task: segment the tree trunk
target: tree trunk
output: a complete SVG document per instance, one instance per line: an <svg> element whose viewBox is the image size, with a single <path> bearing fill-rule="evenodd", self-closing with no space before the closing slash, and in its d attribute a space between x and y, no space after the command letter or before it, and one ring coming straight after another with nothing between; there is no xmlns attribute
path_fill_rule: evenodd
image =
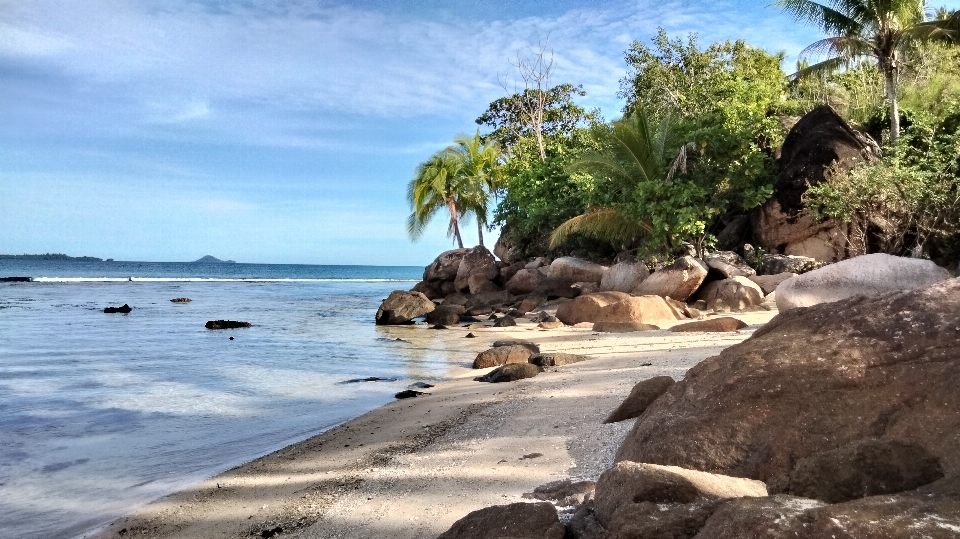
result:
<svg viewBox="0 0 960 539"><path fill-rule="evenodd" d="M900 134L900 123L897 96L897 67L890 65L884 68L885 81L887 98L889 103L890 125L891 123L890 138L891 144L896 142Z"/></svg>
<svg viewBox="0 0 960 539"><path fill-rule="evenodd" d="M478 215L477 218L478 234L479 242L479 246L484 246L482 228L483 230L483 224Z"/></svg>
<svg viewBox="0 0 960 539"><path fill-rule="evenodd" d="M537 124L535 127L535 134L538 145L542 163L545 163L546 157L543 139L542 134L542 124Z"/></svg>
<svg viewBox="0 0 960 539"><path fill-rule="evenodd" d="M452 197L447 199L447 204L450 215L451 222L453 226L454 234L458 244L458 247L462 249L464 247L459 228L456 202Z"/></svg>

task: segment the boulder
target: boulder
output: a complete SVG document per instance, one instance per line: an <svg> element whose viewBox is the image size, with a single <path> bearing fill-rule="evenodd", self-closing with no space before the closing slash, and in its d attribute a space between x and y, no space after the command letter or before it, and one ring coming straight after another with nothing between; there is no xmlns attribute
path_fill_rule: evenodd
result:
<svg viewBox="0 0 960 539"><path fill-rule="evenodd" d="M447 281L455 279L461 262L465 255L468 249L456 249L443 252L429 265L425 268L423 276L423 281Z"/></svg>
<svg viewBox="0 0 960 539"><path fill-rule="evenodd" d="M176 303L188 303L192 301L190 298L182 297L178 297L180 298L174 298L170 300L171 302Z"/></svg>
<svg viewBox="0 0 960 539"><path fill-rule="evenodd" d="M428 299L435 300L443 298L444 296L442 289L442 281L420 281L410 289L410 292L419 292L424 294Z"/></svg>
<svg viewBox="0 0 960 539"><path fill-rule="evenodd" d="M502 283L506 283L521 270L523 270L525 264L522 262L518 262L507 266L501 267L498 282Z"/></svg>
<svg viewBox="0 0 960 539"><path fill-rule="evenodd" d="M893 256L879 253L856 257L812 271L783 282L777 289L776 305L781 312L798 307L804 307L838 300L857 295L876 296L891 292L920 288L949 279L950 273L929 260Z"/></svg>
<svg viewBox="0 0 960 539"><path fill-rule="evenodd" d="M786 273L802 274L823 267L825 263L812 258L801 256L764 254L762 258L759 275L774 275Z"/></svg>
<svg viewBox="0 0 960 539"><path fill-rule="evenodd" d="M581 290L579 295L592 294L600 292L599 283L591 282L577 282L572 285L572 287Z"/></svg>
<svg viewBox="0 0 960 539"><path fill-rule="evenodd" d="M515 345L511 346L504 346L494 347L478 354L473 363L473 369L482 369L510 364L521 363L527 363L528 359L535 353L529 347L521 345Z"/></svg>
<svg viewBox="0 0 960 539"><path fill-rule="evenodd" d="M440 324L450 326L454 325L460 322L460 316L465 314L466 310L463 306L455 304L450 304L442 303L424 317L427 323L434 324Z"/></svg>
<svg viewBox="0 0 960 539"><path fill-rule="evenodd" d="M446 295L443 301L443 305L456 305L465 306L470 298L463 294L456 292Z"/></svg>
<svg viewBox="0 0 960 539"><path fill-rule="evenodd" d="M474 322L479 320L475 318L468 319L467 316L471 317L484 316L492 314L494 310L490 304L483 303L485 304L475 304L466 310L465 315L461 316L461 321L465 321Z"/></svg>
<svg viewBox="0 0 960 539"><path fill-rule="evenodd" d="M251 327L251 323L243 321L221 320L207 321L204 328L214 330L228 329L245 328Z"/></svg>
<svg viewBox="0 0 960 539"><path fill-rule="evenodd" d="M574 281L567 279L547 276L534 291L534 293L546 295L549 299L566 298L570 299L575 298L580 294L580 288L573 288Z"/></svg>
<svg viewBox="0 0 960 539"><path fill-rule="evenodd" d="M491 347L519 346L523 346L529 349L534 353L539 353L540 349L539 345L530 341L514 339L501 339L503 340L498 340L493 343Z"/></svg>
<svg viewBox="0 0 960 539"><path fill-rule="evenodd" d="M531 293L539 287L547 278L542 273L535 269L520 269L506 283L504 288L512 294L519 295Z"/></svg>
<svg viewBox="0 0 960 539"><path fill-rule="evenodd" d="M689 256L685 256L678 259L673 263L653 273L640 284L632 293L639 296L648 295L657 295L674 299L678 301L685 301L697 291L704 281L709 271L708 267L700 260Z"/></svg>
<svg viewBox="0 0 960 539"><path fill-rule="evenodd" d="M703 260L706 265L712 270L720 275L724 278L741 277L748 277L756 275L756 271L751 267L736 253L727 251L721 251L706 255Z"/></svg>
<svg viewBox="0 0 960 539"><path fill-rule="evenodd" d="M637 297L629 297L623 300L606 306L601 309L596 321L602 322L657 324L685 319L684 315L680 315L660 296L649 295Z"/></svg>
<svg viewBox="0 0 960 539"><path fill-rule="evenodd" d="M623 333L647 331L659 330L661 328L655 325L637 322L595 322L591 328L593 332L610 333Z"/></svg>
<svg viewBox="0 0 960 539"><path fill-rule="evenodd" d="M830 503L839 503L874 495L893 494L914 489L941 479L944 474L938 458L931 455L921 446L894 440L888 441L870 438L858 441L839 448L822 452L799 460L791 472L785 491L793 495L820 500Z"/></svg>
<svg viewBox="0 0 960 539"><path fill-rule="evenodd" d="M472 512L454 523L447 531L440 535L437 539L564 539L565 527L560 523L556 509L552 504L545 502L536 503L515 503L507 505L489 507Z"/></svg>
<svg viewBox="0 0 960 539"><path fill-rule="evenodd" d="M607 417L604 423L613 423L639 417L647 407L669 389L675 382L671 376L658 376L640 382L634 386L627 398Z"/></svg>
<svg viewBox="0 0 960 539"><path fill-rule="evenodd" d="M579 481L575 482L569 479L555 481L539 486L531 493L525 493L522 497L554 502L559 507L579 505L583 503L587 498L591 497L595 489L595 481Z"/></svg>
<svg viewBox="0 0 960 539"><path fill-rule="evenodd" d="M529 357L528 362L539 367L557 367L577 363L591 359L590 356L566 353L538 353Z"/></svg>
<svg viewBox="0 0 960 539"><path fill-rule="evenodd" d="M536 377L543 369L530 363L514 363L505 365L496 369L485 375L476 379L482 382L497 383L512 382L522 379Z"/></svg>
<svg viewBox="0 0 960 539"><path fill-rule="evenodd" d="M506 315L494 321L493 327L497 328L517 326L516 320L512 316Z"/></svg>
<svg viewBox="0 0 960 539"><path fill-rule="evenodd" d="M765 296L774 292L779 285L781 283L792 277L796 276L797 274L788 272L784 272L773 275L760 275L748 277L748 278L759 286Z"/></svg>
<svg viewBox="0 0 960 539"><path fill-rule="evenodd" d="M960 438L944 434L960 432L960 351L960 279L951 279L926 288L875 297L858 296L832 303L782 312L747 339L696 365L640 417L617 452L617 460L670 464L767 481L772 485L784 485L800 460L871 437L921 446L939 460L946 476L960 473Z"/></svg>
<svg viewBox="0 0 960 539"><path fill-rule="evenodd" d="M735 311L741 311L749 307L761 304L765 295L761 287L746 277L738 276L736 277L711 282L704 286L698 294L698 298L704 301L709 309L719 310L715 308L719 299L724 305Z"/></svg>
<svg viewBox="0 0 960 539"><path fill-rule="evenodd" d="M582 295L558 307L556 315L559 320L569 325L573 325L582 322L594 322L598 320L601 311L604 307L631 297L628 293L620 292L603 292L594 294Z"/></svg>
<svg viewBox="0 0 960 539"><path fill-rule="evenodd" d="M527 269L536 269L544 267L549 267L550 263L550 260L544 257L538 257L528 262L524 267Z"/></svg>
<svg viewBox="0 0 960 539"><path fill-rule="evenodd" d="M469 310L473 307L483 305L504 305L508 304L513 300L513 296L508 291L495 291L475 295L469 298L465 303L465 307Z"/></svg>
<svg viewBox="0 0 960 539"><path fill-rule="evenodd" d="M515 245L507 240L505 230L501 229L501 234L494 246L493 254L506 264L511 265L517 261L519 252Z"/></svg>
<svg viewBox="0 0 960 539"><path fill-rule="evenodd" d="M721 317L717 318L711 318L706 320L690 322L679 324L670 328L671 332L733 332L748 327L746 323L738 319L730 317Z"/></svg>
<svg viewBox="0 0 960 539"><path fill-rule="evenodd" d="M467 280L469 293L472 295L478 295L501 291L502 289L490 280L480 275L471 275Z"/></svg>
<svg viewBox="0 0 960 539"><path fill-rule="evenodd" d="M531 312L544 303L548 301L547 295L545 294L534 293L529 295L521 301L518 307L518 310L524 313Z"/></svg>
<svg viewBox="0 0 960 539"><path fill-rule="evenodd" d="M565 325L555 317L549 315L543 318L538 324L539 329L556 329L564 327Z"/></svg>
<svg viewBox="0 0 960 539"><path fill-rule="evenodd" d="M415 318L431 312L435 309L436 305L422 293L398 290L392 292L381 304L376 314L376 325L406 324Z"/></svg>
<svg viewBox="0 0 960 539"><path fill-rule="evenodd" d="M109 314L119 313L126 314L131 313L132 309L127 303L119 307L106 307L103 312Z"/></svg>
<svg viewBox="0 0 960 539"><path fill-rule="evenodd" d="M462 292L469 289L469 277L474 276L482 277L490 282L499 275L500 270L493 255L484 246L478 246L466 250L458 267L454 282L455 290Z"/></svg>
<svg viewBox="0 0 960 539"><path fill-rule="evenodd" d="M606 267L595 263L589 262L572 257L561 257L553 261L550 265L550 276L555 278L568 280L572 282L590 282L599 283L601 280Z"/></svg>
<svg viewBox="0 0 960 539"><path fill-rule="evenodd" d="M717 236L717 247L723 250L733 250L737 249L746 242L750 233L750 216L746 215L740 215L735 217L728 223L725 226Z"/></svg>
<svg viewBox="0 0 960 539"><path fill-rule="evenodd" d="M636 289L650 274L649 270L643 262L628 262L626 261L615 264L604 271L600 283L600 291L613 291L629 293Z"/></svg>
<svg viewBox="0 0 960 539"><path fill-rule="evenodd" d="M801 118L792 128L785 139L779 160L780 170L771 199L755 210L752 216L753 235L764 249L771 252L808 256L827 262L840 260L862 251L863 246L848 245L849 232L843 224L831 221L817 223L803 212L802 197L808 187L817 185L824 181L826 169L835 163L843 170L848 170L861 163L880 157L879 145L867 134L852 128L827 105L816 108Z"/></svg>

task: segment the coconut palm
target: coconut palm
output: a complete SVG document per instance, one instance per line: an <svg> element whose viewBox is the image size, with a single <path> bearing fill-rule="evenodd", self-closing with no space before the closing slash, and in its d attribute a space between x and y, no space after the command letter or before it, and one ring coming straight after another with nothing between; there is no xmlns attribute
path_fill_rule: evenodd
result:
<svg viewBox="0 0 960 539"><path fill-rule="evenodd" d="M461 198L462 208L465 212L472 213L477 220L479 245L483 246L483 228L486 224L489 211L489 201L501 187L502 177L500 166L501 153L498 143L491 141L483 143L478 130L473 137L462 136L455 139L455 145L450 148L460 164L457 172L461 177L462 184L468 187Z"/></svg>
<svg viewBox="0 0 960 539"><path fill-rule="evenodd" d="M924 23L920 25L921 29L928 32L925 36L926 38L951 43L960 43L960 10L951 11L941 7L934 12L933 20Z"/></svg>
<svg viewBox="0 0 960 539"><path fill-rule="evenodd" d="M794 75L800 77L817 72L832 71L858 58L873 58L884 77L891 124L890 139L895 142L900 132L897 93L898 78L908 48L916 42L933 37L929 28L924 25L924 14L925 2L921 0L827 0L824 4L809 0L778 0L773 4L790 13L797 19L817 26L831 36L816 42L805 48L801 54L828 54L830 58L799 71Z"/></svg>
<svg viewBox="0 0 960 539"><path fill-rule="evenodd" d="M449 216L448 236L452 234L455 238L459 247L464 248L459 228L459 220L463 213L463 206L460 200L472 188L464 180L462 173L462 163L451 147L437 153L417 167L414 178L408 183L407 196L413 210L407 221L408 234L414 240L419 239L430 220L439 211L446 209Z"/></svg>
<svg viewBox="0 0 960 539"><path fill-rule="evenodd" d="M674 159L669 159L667 153L669 134L669 118L664 119L656 128L650 125L642 110L638 110L626 117L613 123L609 132L605 133L596 128L595 135L602 143L602 150L588 153L568 167L569 172L585 172L603 181L611 200L621 201L605 206L591 208L583 214L569 219L553 231L550 238L550 249L554 248L565 242L571 232L624 245L630 244L652 230L648 221L631 218L625 207L629 202L638 183L649 181L671 181L677 172L686 172L688 150L692 148L691 144L684 145Z"/></svg>

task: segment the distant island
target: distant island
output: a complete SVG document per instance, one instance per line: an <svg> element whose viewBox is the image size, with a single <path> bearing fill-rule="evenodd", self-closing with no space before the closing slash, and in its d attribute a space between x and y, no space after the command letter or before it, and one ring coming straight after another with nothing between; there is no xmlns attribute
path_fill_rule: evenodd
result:
<svg viewBox="0 0 960 539"><path fill-rule="evenodd" d="M59 253L46 253L48 254L28 255L30 254L12 255L0 254L0 260L18 260L41 261L60 261L83 262L102 262L103 259L89 256L73 257Z"/></svg>
<svg viewBox="0 0 960 539"><path fill-rule="evenodd" d="M217 258L210 255L205 255L192 263L227 263L232 264L237 262L230 260L222 260Z"/></svg>

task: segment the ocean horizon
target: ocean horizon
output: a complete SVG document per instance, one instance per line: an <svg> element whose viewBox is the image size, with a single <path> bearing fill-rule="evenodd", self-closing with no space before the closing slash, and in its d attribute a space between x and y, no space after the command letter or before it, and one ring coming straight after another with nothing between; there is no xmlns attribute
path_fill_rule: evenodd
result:
<svg viewBox="0 0 960 539"><path fill-rule="evenodd" d="M34 282L0 282L0 427L6 438L0 442L0 535L32 539L80 537L143 504L186 487L215 474L321 432L392 400L394 394L421 382L432 383L446 378L452 367L468 364L476 352L463 345L452 346L440 332L418 331L416 327L375 327L374 316L380 301L394 289L409 289L421 276L423 267L133 262L55 262L0 260L0 277L29 276ZM218 319L246 320L252 327L233 330L207 330L204 322ZM104 314L105 306L131 305L130 314ZM170 302L178 296L192 299L187 303ZM358 381L370 377L382 379L376 382Z"/></svg>

